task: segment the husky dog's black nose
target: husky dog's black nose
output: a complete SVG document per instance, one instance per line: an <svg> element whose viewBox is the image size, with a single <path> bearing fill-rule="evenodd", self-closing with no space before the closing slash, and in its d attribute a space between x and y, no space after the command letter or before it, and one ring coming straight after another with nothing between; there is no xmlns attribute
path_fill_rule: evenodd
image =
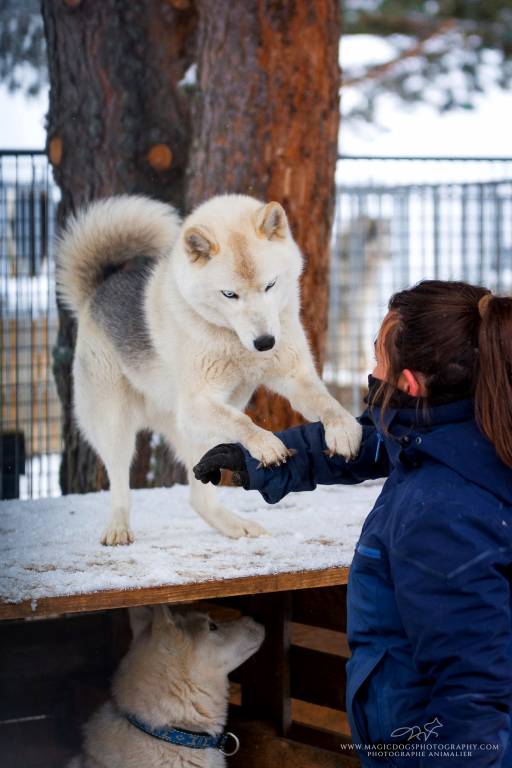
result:
<svg viewBox="0 0 512 768"><path fill-rule="evenodd" d="M262 335L254 340L254 347L259 351L265 351L269 350L274 347L275 341L274 336L270 335Z"/></svg>

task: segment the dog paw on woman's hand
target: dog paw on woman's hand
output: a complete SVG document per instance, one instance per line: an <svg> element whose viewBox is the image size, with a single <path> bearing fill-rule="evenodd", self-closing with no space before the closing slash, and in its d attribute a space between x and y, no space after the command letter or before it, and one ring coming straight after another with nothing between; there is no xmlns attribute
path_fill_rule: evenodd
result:
<svg viewBox="0 0 512 768"><path fill-rule="evenodd" d="M340 419L327 421L324 425L327 450L324 452L331 457L335 455L342 455L348 461L357 457L359 450L362 437L362 428L358 421L348 414Z"/></svg>
<svg viewBox="0 0 512 768"><path fill-rule="evenodd" d="M208 451L193 468L195 478L205 484L210 482L214 485L219 485L221 478L221 470L226 469L233 471L233 484L245 487L248 483L249 478L246 466L244 453L239 444L221 444L216 446Z"/></svg>
<svg viewBox="0 0 512 768"><path fill-rule="evenodd" d="M244 447L248 450L252 457L259 462L258 469L264 467L275 467L285 463L296 451L287 447L276 435L269 431L257 427L244 443Z"/></svg>

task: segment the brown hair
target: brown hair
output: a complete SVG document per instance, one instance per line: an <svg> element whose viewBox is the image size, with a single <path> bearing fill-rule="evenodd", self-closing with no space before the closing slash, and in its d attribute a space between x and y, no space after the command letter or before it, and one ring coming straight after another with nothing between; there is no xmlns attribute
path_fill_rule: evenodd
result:
<svg viewBox="0 0 512 768"><path fill-rule="evenodd" d="M423 374L427 395L423 403L425 407L464 398L474 398L476 419L481 431L493 444L499 457L507 466L512 467L512 298L492 295L488 289L461 282L439 281L421 281L412 288L393 295L389 302L389 312L383 324L378 340L388 368L387 382L383 382L371 399L370 406L378 400L382 405L382 413L389 406L402 370L407 369Z"/></svg>

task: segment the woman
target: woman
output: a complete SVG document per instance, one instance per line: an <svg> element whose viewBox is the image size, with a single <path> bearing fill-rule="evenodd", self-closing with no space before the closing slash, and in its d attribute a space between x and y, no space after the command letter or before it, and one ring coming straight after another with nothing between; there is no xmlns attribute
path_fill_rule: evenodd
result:
<svg viewBox="0 0 512 768"><path fill-rule="evenodd" d="M257 489L270 504L278 501L289 491L313 490L317 484L354 483L379 476L388 478L375 505L365 521L354 554L348 585L348 638L352 654L347 664L347 714L363 766L427 765L512 767L512 299L494 296L486 289L456 282L425 281L393 296L376 342L376 366L369 380L368 410L360 417L364 438L356 460L327 455L322 424L316 423L280 432L279 437L297 453L283 466L263 469L240 445L217 446L204 456L194 471L204 482L219 482L221 468L234 470L236 480L247 489Z"/></svg>

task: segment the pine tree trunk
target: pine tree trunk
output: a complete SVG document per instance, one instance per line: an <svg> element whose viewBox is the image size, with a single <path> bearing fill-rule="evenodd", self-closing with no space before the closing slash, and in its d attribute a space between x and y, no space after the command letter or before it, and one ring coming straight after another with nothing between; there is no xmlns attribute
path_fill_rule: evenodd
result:
<svg viewBox="0 0 512 768"><path fill-rule="evenodd" d="M189 119L186 98L177 86L190 63L196 24L196 13L186 0L156 0L83 2L79 0L42 0L47 43L51 89L48 122L48 152L62 196L58 215L60 224L81 205L95 198L120 193L144 193L172 203L182 210L184 195L184 180L188 151ZM64 453L61 468L61 485L63 492L81 492L105 486L105 473L99 461L78 433L71 416L72 387L71 366L75 335L74 322L68 313L60 306L60 321L54 368L63 414ZM139 457L132 479L134 486L144 484L148 469L149 455L148 436L138 436Z"/></svg>
<svg viewBox="0 0 512 768"><path fill-rule="evenodd" d="M339 82L338 49L340 29L338 0L282 0L245 0L239 3L228 0L196 0L199 15L198 32L198 86L193 109L193 142L188 172L187 203L190 208L212 195L222 192L247 193L267 201L276 200L283 204L287 212L293 233L305 256L306 266L302 282L302 316L319 370L323 361L327 321L329 257L329 242L334 200L334 183L339 117ZM258 423L273 430L296 423L298 418L283 400L259 391L248 410Z"/></svg>

